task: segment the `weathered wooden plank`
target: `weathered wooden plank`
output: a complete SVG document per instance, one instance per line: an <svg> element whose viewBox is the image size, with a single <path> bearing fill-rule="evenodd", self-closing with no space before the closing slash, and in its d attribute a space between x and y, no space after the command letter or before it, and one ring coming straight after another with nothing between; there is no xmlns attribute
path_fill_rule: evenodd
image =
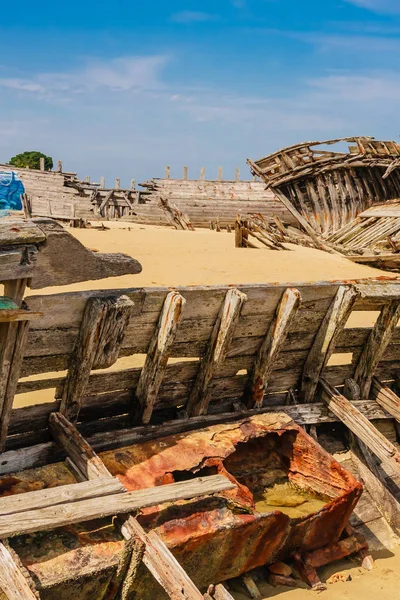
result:
<svg viewBox="0 0 400 600"><path fill-rule="evenodd" d="M288 288L284 293L277 309L276 315L272 322L256 357L244 396L244 400L249 408L260 408L262 404L269 377L275 362L285 342L294 318L300 306L301 298L300 292L294 288Z"/></svg>
<svg viewBox="0 0 400 600"><path fill-rule="evenodd" d="M129 513L139 509L169 502L174 502L185 499L189 499L233 489L235 485L226 478L220 475L214 475L207 477L199 478L177 483L159 486L152 488L122 493L98 499L90 499L67 503L45 508L18 513L18 519L12 521L8 515L0 517L0 536L4 538L39 531L43 531L83 521L100 518L112 515Z"/></svg>
<svg viewBox="0 0 400 600"><path fill-rule="evenodd" d="M224 301L217 319L215 323L205 356L201 361L196 379L190 394L186 409L190 416L196 416L206 413L211 397L210 383L212 380L216 371L225 359L230 344L239 318L242 307L248 296L236 289L230 289L226 294Z"/></svg>
<svg viewBox="0 0 400 600"><path fill-rule="evenodd" d="M371 395L382 408L396 419L396 421L400 423L400 399L391 389L384 385L376 377L372 378Z"/></svg>
<svg viewBox="0 0 400 600"><path fill-rule="evenodd" d="M121 530L125 538L129 536L136 537L145 544L145 550L143 556L143 562L158 582L165 590L170 598L174 600L203 600L203 596L185 572L171 552L153 530L148 533L146 533L138 522L133 517L129 517L122 527Z"/></svg>
<svg viewBox="0 0 400 600"><path fill-rule="evenodd" d="M340 394L337 390L324 380L320 379L321 391L321 398L327 405L330 411L334 413L350 430L359 439L382 461L389 464L396 473L400 475L400 455L395 446L373 426L363 414L350 402Z"/></svg>
<svg viewBox="0 0 400 600"><path fill-rule="evenodd" d="M154 334L147 353L146 360L141 372L135 395L135 400L136 405L133 409L135 416L135 421L141 421L146 424L150 421L153 410L162 381L164 377L172 346L174 342L178 326L182 318L182 313L186 300L177 292L170 292L166 299Z"/></svg>
<svg viewBox="0 0 400 600"><path fill-rule="evenodd" d="M71 419L75 421L78 417L85 388L89 379L92 368L104 368L110 366L117 360L120 348L122 344L126 327L129 321L133 306L132 300L125 296L105 298L92 298L88 300L74 352L70 359L69 369L61 400L61 412Z"/></svg>
<svg viewBox="0 0 400 600"><path fill-rule="evenodd" d="M360 386L362 396L368 398L373 377L380 361L383 356L396 328L400 318L400 299L397 299L384 306L378 318L359 359L355 372L354 378Z"/></svg>
<svg viewBox="0 0 400 600"><path fill-rule="evenodd" d="M225 587L223 584L217 584L214 591L213 596L214 600L233 600L233 597Z"/></svg>
<svg viewBox="0 0 400 600"><path fill-rule="evenodd" d="M104 464L84 438L80 435L76 428L60 413L51 413L49 420L49 425L55 439L65 451L75 466L88 480L111 476Z"/></svg>
<svg viewBox="0 0 400 600"><path fill-rule="evenodd" d="M361 299L375 300L377 302L388 302L393 300L400 299L400 283L392 282L385 282L383 286L381 282L370 282L366 283L360 283L355 285Z"/></svg>
<svg viewBox="0 0 400 600"><path fill-rule="evenodd" d="M336 342L346 323L351 312L358 294L354 288L349 286L340 286L324 318L316 336L304 366L301 387L301 395L304 402L309 402L313 399L318 382L320 376L334 350Z"/></svg>
<svg viewBox="0 0 400 600"><path fill-rule="evenodd" d="M33 592L24 575L12 556L9 549L2 543L0 543L0 588L8 600L37 600L37 595Z"/></svg>
<svg viewBox="0 0 400 600"><path fill-rule="evenodd" d="M13 219L14 220L2 219L0 226L0 246L32 244L38 244L44 242L46 238L46 236L40 228L35 225L32 221L25 221Z"/></svg>
<svg viewBox="0 0 400 600"><path fill-rule="evenodd" d="M95 481L84 481L80 483L70 484L57 487L38 490L0 498L0 515L13 515L13 514L60 504L71 503L76 501L107 496L124 492L125 488L116 478L109 476L107 477L103 476Z"/></svg>

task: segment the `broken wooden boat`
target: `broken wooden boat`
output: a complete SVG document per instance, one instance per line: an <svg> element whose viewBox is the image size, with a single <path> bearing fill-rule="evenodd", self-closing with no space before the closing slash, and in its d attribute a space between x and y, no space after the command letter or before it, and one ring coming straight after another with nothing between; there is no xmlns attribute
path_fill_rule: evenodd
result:
<svg viewBox="0 0 400 600"><path fill-rule="evenodd" d="M361 262L389 270L399 270L399 250L397 243L400 231L400 222L398 205L400 196L400 145L393 141L381 141L365 137L353 137L319 142L308 142L285 148L256 161L248 160L251 170L263 180L291 213L316 247L331 252L339 252L356 262ZM330 151L330 145L349 143L348 151ZM290 241L296 243L292 236Z"/></svg>
<svg viewBox="0 0 400 600"><path fill-rule="evenodd" d="M338 558L356 555L366 568L372 566L368 549L393 547L400 532L398 481L400 474L397 428L400 418L398 390L399 355L400 281L390 280L168 288L137 288L29 295L24 298L25 287L38 289L74 279L70 258L75 240L62 260L70 236L51 221L2 223L1 271L4 293L0 307L1 336L0 439L0 588L4 598L65 599L73 593L81 600L118 598L207 600L232 597L222 585L227 581L282 558L292 562L300 576L313 587L322 587L316 569ZM51 401L29 404L29 393L53 389ZM142 355L142 367L120 366L119 357ZM123 256L120 267L136 273L138 262ZM65 236L63 244L51 244L51 236ZM359 321L366 310L371 319L368 327ZM24 407L19 407L19 395L24 394ZM76 252L89 252L79 245Z"/></svg>

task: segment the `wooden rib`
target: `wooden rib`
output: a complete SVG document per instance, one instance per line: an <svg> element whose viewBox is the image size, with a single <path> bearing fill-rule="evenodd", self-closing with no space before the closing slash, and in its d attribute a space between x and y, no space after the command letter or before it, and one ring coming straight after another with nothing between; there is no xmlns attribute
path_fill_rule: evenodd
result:
<svg viewBox="0 0 400 600"><path fill-rule="evenodd" d="M395 446L371 424L369 420L348 400L343 396L332 386L327 381L320 378L321 392L321 398L327 405L330 411L338 417L350 430L359 439L382 461L390 465L396 474L400 475L400 455Z"/></svg>
<svg viewBox="0 0 400 600"><path fill-rule="evenodd" d="M321 374L334 350L337 339L341 333L350 315L353 306L358 294L354 287L346 286L340 286L322 322L306 360L303 371L301 385L301 397L303 402L307 403L313 400L318 381Z"/></svg>
<svg viewBox="0 0 400 600"><path fill-rule="evenodd" d="M11 515L18 513L60 504L72 503L76 501L122 493L126 490L117 478L103 476L95 481L87 481L28 492L0 498L0 516Z"/></svg>
<svg viewBox="0 0 400 600"><path fill-rule="evenodd" d="M372 398L387 412L396 419L396 421L400 423L400 399L398 395L389 388L383 384L375 376L372 380L371 393Z"/></svg>
<svg viewBox="0 0 400 600"><path fill-rule="evenodd" d="M333 232L340 228L340 222L341 224L340 216L340 212L338 204L338 195L334 181L331 173L327 173L325 174L328 189L330 198L331 209L332 213L332 226Z"/></svg>
<svg viewBox="0 0 400 600"><path fill-rule="evenodd" d="M15 561L8 548L2 543L0 543L0 587L5 597L9 600L37 600L38 596L33 592L25 576Z"/></svg>
<svg viewBox="0 0 400 600"><path fill-rule="evenodd" d="M395 330L400 318L400 300L393 300L383 308L367 341L359 358L355 372L354 378L360 386L362 398L368 398L373 377L378 365L382 358Z"/></svg>
<svg viewBox="0 0 400 600"><path fill-rule="evenodd" d="M215 586L215 589L213 595L214 600L234 600L232 595L229 592L224 586L223 584L219 584Z"/></svg>
<svg viewBox="0 0 400 600"><path fill-rule="evenodd" d="M275 362L287 337L288 332L300 306L301 298L300 292L294 288L288 288L283 294L273 320L256 357L243 399L249 408L260 408L262 405L265 391L267 387L269 377Z"/></svg>
<svg viewBox="0 0 400 600"><path fill-rule="evenodd" d="M190 416L198 416L207 413L212 391L210 385L213 378L218 369L224 361L232 339L235 328L239 320L241 310L244 303L247 299L246 295L236 289L228 290L213 329L207 348L205 355L200 363L198 372L190 394L186 409Z"/></svg>
<svg viewBox="0 0 400 600"><path fill-rule="evenodd" d="M182 318L183 310L186 300L177 292L172 291L168 294L165 300L158 323L147 353L146 360L141 372L135 395L134 418L136 422L149 423L165 373L166 368L170 354L176 335L179 324Z"/></svg>
<svg viewBox="0 0 400 600"><path fill-rule="evenodd" d="M322 230L323 217L322 210L318 198L318 194L317 194L312 180L308 179L305 183L310 203L313 208L313 220L315 223L317 233L321 233L323 229Z"/></svg>
<svg viewBox="0 0 400 600"><path fill-rule="evenodd" d="M88 480L97 479L103 477L112 477L102 461L72 423L70 423L66 417L60 413L51 413L49 420L49 426L55 439L66 452L79 472Z"/></svg>
<svg viewBox="0 0 400 600"><path fill-rule="evenodd" d="M76 345L70 358L68 372L62 394L60 411L71 420L76 421L80 411L82 400L92 369L109 367L117 360L119 352L134 304L126 295L115 297L91 298L87 301Z"/></svg>
<svg viewBox="0 0 400 600"><path fill-rule="evenodd" d="M323 233L328 233L332 231L331 214L331 208L327 200L327 190L324 175L320 174L316 179L319 197L322 203Z"/></svg>

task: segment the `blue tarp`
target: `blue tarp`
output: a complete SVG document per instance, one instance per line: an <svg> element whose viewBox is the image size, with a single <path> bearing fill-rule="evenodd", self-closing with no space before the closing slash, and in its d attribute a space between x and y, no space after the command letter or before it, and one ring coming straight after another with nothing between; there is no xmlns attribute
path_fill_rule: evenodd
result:
<svg viewBox="0 0 400 600"><path fill-rule="evenodd" d="M21 196L25 191L23 184L16 173L12 171L0 171L0 210L22 210L22 205Z"/></svg>

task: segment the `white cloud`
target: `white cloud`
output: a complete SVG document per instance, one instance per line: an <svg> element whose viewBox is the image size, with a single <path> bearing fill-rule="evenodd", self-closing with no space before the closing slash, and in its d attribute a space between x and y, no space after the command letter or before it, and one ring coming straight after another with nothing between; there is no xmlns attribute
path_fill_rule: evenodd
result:
<svg viewBox="0 0 400 600"><path fill-rule="evenodd" d="M159 72L167 61L167 57L162 55L153 56L132 56L116 58L109 61L91 61L80 69L64 73L40 73L32 78L0 78L0 86L11 89L29 92L52 97L58 94L73 93L80 93L103 88L115 91L154 89L159 85Z"/></svg>
<svg viewBox="0 0 400 600"><path fill-rule="evenodd" d="M400 13L400 0L346 0L347 2L355 5L359 7L364 8L373 12L379 13L383 13L392 14Z"/></svg>
<svg viewBox="0 0 400 600"><path fill-rule="evenodd" d="M197 23L211 21L216 19L216 16L212 14L200 11L196 11L184 10L186 11L177 12L171 16L171 21L178 23L185 24Z"/></svg>

